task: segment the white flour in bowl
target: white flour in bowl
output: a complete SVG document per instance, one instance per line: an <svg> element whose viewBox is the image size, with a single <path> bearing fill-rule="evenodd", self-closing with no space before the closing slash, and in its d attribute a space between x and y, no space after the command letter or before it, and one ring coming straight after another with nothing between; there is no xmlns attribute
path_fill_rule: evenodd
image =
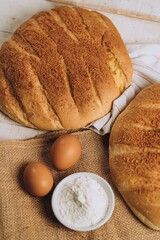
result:
<svg viewBox="0 0 160 240"><path fill-rule="evenodd" d="M92 226L96 224L101 220L103 219L107 211L109 202L108 197L105 191L98 182L89 177L85 176L86 177L79 177L66 184L62 189L61 193L59 195L59 205L60 213L64 220L69 224L76 227L88 227Z"/></svg>

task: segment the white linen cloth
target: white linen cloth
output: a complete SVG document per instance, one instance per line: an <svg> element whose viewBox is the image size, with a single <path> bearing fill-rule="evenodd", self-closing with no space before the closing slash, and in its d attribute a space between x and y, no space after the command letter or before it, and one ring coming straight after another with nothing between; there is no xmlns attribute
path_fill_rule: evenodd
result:
<svg viewBox="0 0 160 240"><path fill-rule="evenodd" d="M105 134L110 132L112 125L116 118L119 114L129 103L136 95L139 91L150 84L156 83L160 83L160 45L144 44L135 44L133 45L128 45L127 48L132 61L133 67L133 77L131 85L124 92L121 96L114 101L111 111L106 115L102 118L90 124L87 128L91 129L101 135L105 135ZM13 121L0 112L0 140L19 139L25 139L30 138L36 136L45 132L43 131L27 128Z"/></svg>
<svg viewBox="0 0 160 240"><path fill-rule="evenodd" d="M112 125L116 118L136 95L139 91L149 85L149 84L158 83L160 84L160 45L144 44L136 44L132 45L128 45L127 47L133 66L133 76L131 86L130 86L124 91L122 95L113 102L113 105L111 111L105 116L99 120L96 121L92 123L89 127L91 129L95 131L101 135L105 135L105 134L110 132L111 128Z"/></svg>

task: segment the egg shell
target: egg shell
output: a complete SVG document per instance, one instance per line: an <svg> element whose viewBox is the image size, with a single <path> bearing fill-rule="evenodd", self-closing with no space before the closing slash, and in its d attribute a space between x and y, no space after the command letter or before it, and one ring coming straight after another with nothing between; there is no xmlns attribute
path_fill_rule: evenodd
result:
<svg viewBox="0 0 160 240"><path fill-rule="evenodd" d="M23 178L25 186L27 190L31 195L39 197L47 195L49 193L53 186L54 180L53 181L53 176L51 172L48 167L41 163L35 162L31 163L29 163L26 167L23 174Z"/></svg>
<svg viewBox="0 0 160 240"><path fill-rule="evenodd" d="M53 144L51 148L50 154L51 156L51 160L53 164L57 169L61 170L65 170L71 167L78 162L79 159L81 154L81 146L80 142L76 136L69 134L65 134L67 135L60 136Z"/></svg>

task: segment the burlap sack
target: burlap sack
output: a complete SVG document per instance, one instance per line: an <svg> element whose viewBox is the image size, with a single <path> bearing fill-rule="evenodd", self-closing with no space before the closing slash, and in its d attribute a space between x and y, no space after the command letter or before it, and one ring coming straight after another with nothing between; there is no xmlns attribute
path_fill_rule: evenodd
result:
<svg viewBox="0 0 160 240"><path fill-rule="evenodd" d="M108 164L108 135L103 138L95 133L88 130L74 133L80 140L82 144L82 155L80 161L73 167L67 171L59 172L54 170L49 159L49 150L54 140L60 133L55 133L52 135L30 140L2 142L0 144L0 235L2 240L160 240L160 232L150 230L137 220L135 216L131 213L114 186L111 179ZM52 170L55 177L55 185L64 177L75 172L84 171L96 173L106 179L111 185L114 191L116 203L114 213L111 219L103 226L97 230L89 232L78 232L72 231L64 227L57 221L52 212L50 201L51 201L51 193L47 196L43 198L32 197L25 191L22 179L23 170L28 162L40 161L48 165Z"/></svg>

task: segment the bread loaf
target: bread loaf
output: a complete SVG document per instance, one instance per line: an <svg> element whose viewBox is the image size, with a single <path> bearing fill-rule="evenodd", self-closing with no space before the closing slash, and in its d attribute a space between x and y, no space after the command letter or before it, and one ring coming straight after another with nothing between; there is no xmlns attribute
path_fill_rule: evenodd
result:
<svg viewBox="0 0 160 240"><path fill-rule="evenodd" d="M155 84L143 89L128 106L123 113L119 115L112 128L110 137L109 162L112 178L127 204L136 216L145 224L149 227L156 230L160 230L160 84Z"/></svg>
<svg viewBox="0 0 160 240"><path fill-rule="evenodd" d="M27 126L35 128L47 130L66 129L73 129L83 127L87 124L105 115L111 109L112 101L116 98L129 86L132 75L132 65L126 49L122 40L118 32L110 20L99 13L79 8L72 8L63 6L51 10L38 13L28 20L17 29L10 40L3 44L0 51L0 110L13 119Z"/></svg>

